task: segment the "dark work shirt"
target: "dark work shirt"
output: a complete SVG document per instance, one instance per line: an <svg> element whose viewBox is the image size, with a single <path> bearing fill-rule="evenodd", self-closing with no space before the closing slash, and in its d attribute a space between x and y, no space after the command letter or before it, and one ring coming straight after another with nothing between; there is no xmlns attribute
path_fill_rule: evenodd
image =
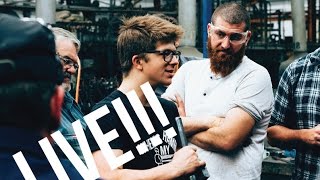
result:
<svg viewBox="0 0 320 180"><path fill-rule="evenodd" d="M84 130L86 129L86 124L83 118L83 114L79 106L75 101L73 97L71 96L69 92L66 92L65 94L61 117L61 123L59 129L58 129L66 139L68 142L83 161L84 161L84 159L77 139L75 133L73 129L72 123L76 121L76 120L80 120L81 123ZM60 157L64 157L65 159L65 154L58 148L56 146L55 150Z"/></svg>
<svg viewBox="0 0 320 180"><path fill-rule="evenodd" d="M177 133L177 129L175 121L175 117L179 116L177 109L174 103L161 98L159 100L166 114L170 124L163 127L151 107L144 107L151 122L155 130L153 134L148 134L146 130L137 116L125 94L120 91L116 90L107 97L94 106L94 110L106 104L110 111L108 114L97 120L98 123L104 135L114 129L119 133L119 137L109 142L112 149L121 149L125 153L131 150L135 158L122 166L126 169L148 169L165 164L171 161L174 153L181 146L177 139L178 135L170 139L164 131L172 127ZM140 141L134 142L125 128L111 103L116 98L120 98L129 114L140 137ZM93 152L100 149L88 128L87 130L87 137L90 147ZM149 151L140 155L135 147L141 143L147 143ZM155 147L149 142L150 138L158 134L162 142L162 143Z"/></svg>

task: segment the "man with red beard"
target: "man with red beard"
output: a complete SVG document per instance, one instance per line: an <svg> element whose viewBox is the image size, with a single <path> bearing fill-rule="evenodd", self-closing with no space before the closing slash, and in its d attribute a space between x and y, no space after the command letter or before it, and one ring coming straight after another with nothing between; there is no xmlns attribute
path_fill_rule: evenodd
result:
<svg viewBox="0 0 320 180"><path fill-rule="evenodd" d="M262 163L262 156L264 149L263 141L266 136L266 129L270 119L273 102L273 95L271 81L270 77L266 69L254 62L244 55L246 47L251 36L250 25L250 18L246 9L239 4L233 2L223 4L216 9L212 16L211 23L208 24L208 47L210 59L191 61L183 65L174 76L171 84L162 96L177 102L181 116L186 116L183 120L184 127L190 142L198 148L197 152L200 158L205 161L211 178L218 179L260 179Z"/></svg>

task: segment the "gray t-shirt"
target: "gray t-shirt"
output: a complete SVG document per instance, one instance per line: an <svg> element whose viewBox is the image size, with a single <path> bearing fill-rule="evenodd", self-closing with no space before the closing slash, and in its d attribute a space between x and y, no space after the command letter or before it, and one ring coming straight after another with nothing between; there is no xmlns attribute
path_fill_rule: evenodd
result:
<svg viewBox="0 0 320 180"><path fill-rule="evenodd" d="M174 94L178 93L184 101L187 116L213 116L224 117L229 110L235 107L239 107L246 111L256 120L250 138L250 143L248 146L239 148L239 150L228 153L223 153L207 151L198 147L198 153L201 159L206 161L206 165L212 179L222 179L226 180L231 179L260 179L264 146L263 141L266 136L266 131L270 118L274 99L272 89L271 79L266 69L251 60L245 56L240 64L232 73L225 77L218 76L211 71L210 66L210 60L206 59L201 61L191 61L182 66L173 78L172 83L165 92L162 97L174 99Z"/></svg>

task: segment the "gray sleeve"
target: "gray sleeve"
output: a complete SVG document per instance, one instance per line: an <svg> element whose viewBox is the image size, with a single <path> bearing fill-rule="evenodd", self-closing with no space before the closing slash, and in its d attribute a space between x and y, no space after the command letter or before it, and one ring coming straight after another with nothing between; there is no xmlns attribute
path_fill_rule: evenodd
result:
<svg viewBox="0 0 320 180"><path fill-rule="evenodd" d="M230 106L230 109L236 107L240 107L252 116L257 122L261 120L271 116L272 109L274 98L272 88L271 79L267 70L265 69L259 69L251 72L244 77L237 88L235 94L234 99Z"/></svg>

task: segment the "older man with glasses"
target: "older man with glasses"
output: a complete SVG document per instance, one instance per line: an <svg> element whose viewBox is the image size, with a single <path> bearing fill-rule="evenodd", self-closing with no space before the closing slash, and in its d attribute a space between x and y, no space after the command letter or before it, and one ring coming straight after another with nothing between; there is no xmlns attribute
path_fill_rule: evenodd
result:
<svg viewBox="0 0 320 180"><path fill-rule="evenodd" d="M270 77L266 69L249 59L245 54L245 50L251 36L249 15L245 8L234 2L223 4L216 9L212 16L211 23L207 25L208 35L208 45L209 59L197 61L191 61L183 65L177 72L171 84L163 95L163 97L176 101L179 107L180 115L186 116L183 120L184 128L191 143L198 147L198 156L207 163L207 168L210 174L210 179L235 179L239 180L256 179L260 179L262 164L262 156L264 149L263 141L266 136L266 129L270 119L273 102L273 95L271 81Z"/></svg>
<svg viewBox="0 0 320 180"><path fill-rule="evenodd" d="M63 72L64 77L62 85L65 89L65 93L63 105L62 110L61 122L59 130L81 159L84 160L78 141L72 126L72 123L79 119L81 123L84 130L86 126L83 116L84 116L79 106L75 100L69 92L71 89L71 81L72 77L76 74L79 68L80 62L78 55L80 48L80 42L75 35L70 32L66 30L61 28L56 27L52 29L53 33L55 37L56 49L56 53L59 59L63 66ZM61 157L66 158L65 154L61 150L56 144L55 148L57 153Z"/></svg>

